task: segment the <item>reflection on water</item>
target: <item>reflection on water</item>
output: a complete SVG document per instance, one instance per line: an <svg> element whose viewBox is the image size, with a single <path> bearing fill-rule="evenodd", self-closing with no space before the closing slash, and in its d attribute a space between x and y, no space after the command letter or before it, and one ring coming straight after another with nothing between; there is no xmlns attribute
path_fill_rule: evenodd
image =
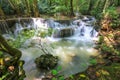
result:
<svg viewBox="0 0 120 80"><path fill-rule="evenodd" d="M53 55L59 56L60 61L59 64L61 67L62 65L62 71L61 69L60 74L67 76L69 76L69 75L77 73L83 71L88 67L89 63L89 59L91 55L95 55L97 53L92 47L95 45L91 42L92 43L88 42L87 43L82 41L78 41L72 40L74 41L61 40L63 41L60 41L52 43L53 44L55 45L55 54Z"/></svg>

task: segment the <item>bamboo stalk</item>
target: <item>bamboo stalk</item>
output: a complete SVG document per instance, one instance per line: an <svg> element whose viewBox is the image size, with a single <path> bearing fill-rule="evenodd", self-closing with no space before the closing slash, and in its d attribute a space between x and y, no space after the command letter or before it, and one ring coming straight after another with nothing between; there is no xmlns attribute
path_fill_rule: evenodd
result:
<svg viewBox="0 0 120 80"><path fill-rule="evenodd" d="M103 10L103 12L104 14L106 10L109 6L110 5L110 1L108 0L106 0L105 3Z"/></svg>

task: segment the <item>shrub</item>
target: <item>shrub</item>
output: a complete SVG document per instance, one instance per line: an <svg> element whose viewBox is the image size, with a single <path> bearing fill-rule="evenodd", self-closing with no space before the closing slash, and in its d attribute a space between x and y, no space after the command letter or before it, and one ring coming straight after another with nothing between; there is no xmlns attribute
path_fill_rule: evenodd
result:
<svg viewBox="0 0 120 80"><path fill-rule="evenodd" d="M103 36L99 36L99 39L98 43L101 44L104 42L104 37Z"/></svg>
<svg viewBox="0 0 120 80"><path fill-rule="evenodd" d="M102 44L101 47L101 51L104 53L112 53L113 51L112 47L107 46L106 44Z"/></svg>

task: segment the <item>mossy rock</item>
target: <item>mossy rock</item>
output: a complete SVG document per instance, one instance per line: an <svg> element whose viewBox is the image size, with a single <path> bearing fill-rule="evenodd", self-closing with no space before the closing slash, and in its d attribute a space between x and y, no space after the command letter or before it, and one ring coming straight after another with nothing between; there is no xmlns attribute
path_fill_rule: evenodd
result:
<svg viewBox="0 0 120 80"><path fill-rule="evenodd" d="M58 62L58 57L54 56L50 54L44 54L46 55L41 55L41 56L35 59L35 62L38 69L43 69L47 70L55 68Z"/></svg>

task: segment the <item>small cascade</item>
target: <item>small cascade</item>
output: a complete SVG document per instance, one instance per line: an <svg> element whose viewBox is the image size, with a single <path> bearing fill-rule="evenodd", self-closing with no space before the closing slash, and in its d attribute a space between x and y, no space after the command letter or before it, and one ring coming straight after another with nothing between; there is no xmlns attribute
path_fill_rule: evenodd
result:
<svg viewBox="0 0 120 80"><path fill-rule="evenodd" d="M24 29L22 25L18 23L16 23L15 26L16 28L14 32L14 35L17 37L18 34Z"/></svg>
<svg viewBox="0 0 120 80"><path fill-rule="evenodd" d="M55 38L68 38L71 39L69 38L74 39L81 39L81 37L87 39L85 38L93 39L98 35L97 31L94 29L95 25L92 25L95 23L95 19L92 17L90 17L90 19L86 17L85 17L82 19L73 20L72 19L71 24L67 25L63 24L60 24L58 20L57 22L55 21L52 23L55 24L55 27L53 28L54 30L52 37Z"/></svg>
<svg viewBox="0 0 120 80"><path fill-rule="evenodd" d="M40 30L47 30L48 28L48 26L45 20L41 18L32 18L31 21L30 21L26 23L24 22L19 18L17 23L15 25L14 31L14 35L17 36L21 31L26 29L29 30L34 29L35 31L35 35L37 35L38 34Z"/></svg>
<svg viewBox="0 0 120 80"><path fill-rule="evenodd" d="M18 35L21 30L26 29L34 29L35 31L35 35L36 37L38 33L39 34L40 31L46 31L49 29L47 28L52 28L54 32L53 33L52 37L54 38L58 38L73 37L71 38L75 37L73 38L78 37L78 38L81 37L87 37L92 38L96 36L97 34L96 29L95 31L94 26L93 24L95 23L95 19L92 17L83 17L83 19L71 20L66 20L60 21L62 20L58 21L59 20L55 21L51 19L46 20L41 18L32 18L32 21L29 23L28 24L24 23L25 24L20 23L20 19L19 20L18 24L17 22L16 24L16 28L14 32L15 35Z"/></svg>

